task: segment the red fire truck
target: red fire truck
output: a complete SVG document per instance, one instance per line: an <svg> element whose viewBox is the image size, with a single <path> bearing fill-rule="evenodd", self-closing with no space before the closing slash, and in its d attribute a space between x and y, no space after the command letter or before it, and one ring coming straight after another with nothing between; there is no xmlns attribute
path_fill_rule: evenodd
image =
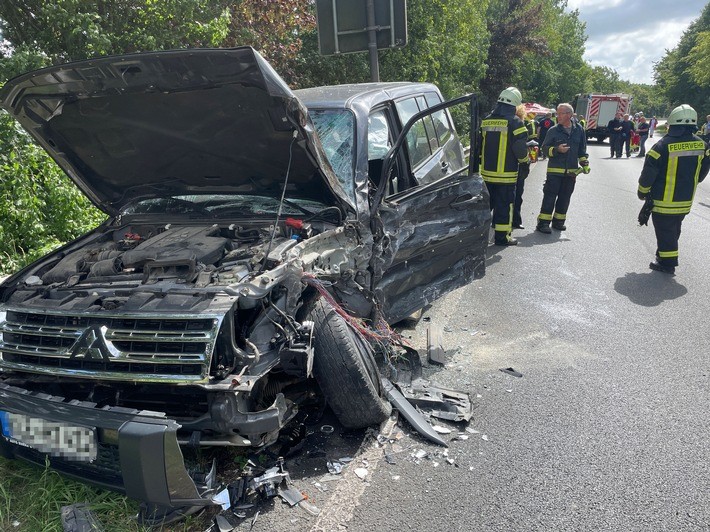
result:
<svg viewBox="0 0 710 532"><path fill-rule="evenodd" d="M605 95L601 94L578 94L573 101L573 106L578 116L584 116L586 120L586 133L587 139L595 138L599 142L603 142L609 135L607 127L608 122L613 119L616 113L620 112L623 114L630 113L631 105L633 99L629 94L618 94Z"/></svg>

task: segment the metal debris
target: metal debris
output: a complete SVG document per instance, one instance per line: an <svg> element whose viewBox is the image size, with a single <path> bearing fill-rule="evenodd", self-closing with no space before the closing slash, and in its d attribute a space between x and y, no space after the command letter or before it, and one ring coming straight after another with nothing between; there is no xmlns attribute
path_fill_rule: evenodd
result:
<svg viewBox="0 0 710 532"><path fill-rule="evenodd" d="M511 367L507 367L509 368L500 368L501 373L502 372L519 378L523 376L524 375Z"/></svg>
<svg viewBox="0 0 710 532"><path fill-rule="evenodd" d="M332 434L334 431L334 427L331 425L323 425L322 427L321 425L320 431L325 434Z"/></svg>
<svg viewBox="0 0 710 532"><path fill-rule="evenodd" d="M332 474L337 475L341 474L344 464L336 460L332 461L327 461L327 467L328 471Z"/></svg>
<svg viewBox="0 0 710 532"><path fill-rule="evenodd" d="M234 530L235 526L230 523L227 518L222 515L217 515L215 518L215 523L218 532L230 532Z"/></svg>
<svg viewBox="0 0 710 532"><path fill-rule="evenodd" d="M419 433L431 441L447 447L447 443L433 430L431 426L426 420L407 400L394 386L387 378L381 378L381 382L386 395L389 400Z"/></svg>
<svg viewBox="0 0 710 532"><path fill-rule="evenodd" d="M64 532L103 532L104 528L91 511L90 506L86 503L79 503L61 507L61 519ZM20 521L15 521L11 524L15 527L20 526Z"/></svg>
<svg viewBox="0 0 710 532"><path fill-rule="evenodd" d="M284 500L292 507L304 500L306 498L298 489L292 488L283 489L279 487L278 491L278 495Z"/></svg>
<svg viewBox="0 0 710 532"><path fill-rule="evenodd" d="M427 339L427 359L429 363L444 365L446 362L446 351L443 346L441 330L438 326L433 325L429 327L428 326L426 335ZM445 327L444 330L451 333L451 329Z"/></svg>

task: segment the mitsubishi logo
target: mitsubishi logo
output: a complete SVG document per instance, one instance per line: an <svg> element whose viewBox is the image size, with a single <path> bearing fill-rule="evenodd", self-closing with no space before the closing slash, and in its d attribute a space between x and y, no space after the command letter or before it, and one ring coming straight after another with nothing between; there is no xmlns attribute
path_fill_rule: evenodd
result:
<svg viewBox="0 0 710 532"><path fill-rule="evenodd" d="M70 350L70 358L84 359L87 360L108 361L111 357L111 350L107 344L104 335L106 327L93 326L86 329Z"/></svg>

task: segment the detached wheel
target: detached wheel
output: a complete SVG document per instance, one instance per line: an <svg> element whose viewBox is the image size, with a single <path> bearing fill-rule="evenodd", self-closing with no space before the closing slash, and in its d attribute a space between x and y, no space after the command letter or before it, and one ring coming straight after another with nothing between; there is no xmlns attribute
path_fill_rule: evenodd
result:
<svg viewBox="0 0 710 532"><path fill-rule="evenodd" d="M344 427L354 429L367 427L381 422L391 414L391 404L382 395L380 376L371 346L356 333L345 320L330 307L322 298L311 304L307 319L314 322L313 342L314 346L314 375L329 405Z"/></svg>

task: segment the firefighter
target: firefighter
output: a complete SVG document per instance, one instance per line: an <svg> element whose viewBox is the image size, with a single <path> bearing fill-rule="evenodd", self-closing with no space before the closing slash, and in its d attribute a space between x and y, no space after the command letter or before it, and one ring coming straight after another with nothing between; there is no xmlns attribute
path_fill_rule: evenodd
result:
<svg viewBox="0 0 710 532"><path fill-rule="evenodd" d="M523 229L521 211L523 200L523 196L526 178L529 176L531 164L535 161L535 154L530 151L537 148L528 145L528 154L529 160L527 164L523 163L519 165L518 175L516 183L515 196L513 211L512 224L512 229ZM528 144L535 139L536 131L534 113L528 113L526 116L524 105L519 105L516 109L516 114L525 124L527 131Z"/></svg>
<svg viewBox="0 0 710 532"><path fill-rule="evenodd" d="M513 208L517 178L520 164L529 164L527 146L526 146L528 131L523 122L516 114L516 107L522 103L521 93L516 87L509 87L501 92L496 107L482 122L481 174L487 185L490 195L490 207L492 211L495 234L494 244L502 246L517 245L517 240L511 237Z"/></svg>
<svg viewBox="0 0 710 532"><path fill-rule="evenodd" d="M578 122L572 119L573 109L569 103L562 103L557 108L558 124L549 130L543 143L542 150L549 158L546 179L543 189L544 196L537 224L536 230L547 234L551 234L551 228L562 231L566 230L565 222L571 196L574 190L577 174L582 173L588 174L590 170L587 151L585 132Z"/></svg>
<svg viewBox="0 0 710 532"><path fill-rule="evenodd" d="M710 169L710 149L705 142L694 134L697 128L697 113L690 105L684 104L675 108L668 117L668 133L648 151L639 181L638 197L643 200L649 198L653 200L651 212L657 243L655 260L649 264L650 269L673 275L678 264L678 243L683 219L690 211L697 183L703 181Z"/></svg>

